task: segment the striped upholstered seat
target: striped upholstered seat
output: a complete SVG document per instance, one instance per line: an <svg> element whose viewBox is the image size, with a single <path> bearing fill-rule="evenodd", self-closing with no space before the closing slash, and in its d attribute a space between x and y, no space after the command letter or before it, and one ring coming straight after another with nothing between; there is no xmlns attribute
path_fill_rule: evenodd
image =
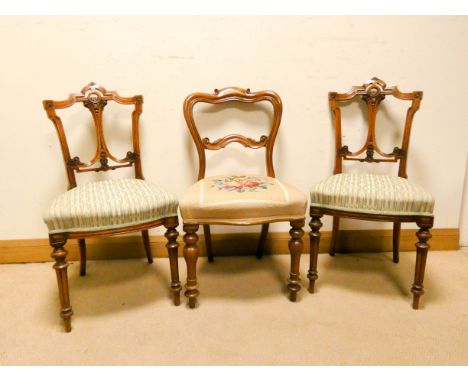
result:
<svg viewBox="0 0 468 382"><path fill-rule="evenodd" d="M434 204L434 198L420 186L400 177L394 176L370 174L344 173L334 175L318 183L311 191L311 205L345 211L379 214L402 215L421 215L432 216Z"/></svg>
<svg viewBox="0 0 468 382"><path fill-rule="evenodd" d="M55 199L44 214L44 220L48 227L49 233L97 231L115 228L131 226L154 221L165 217L177 215L178 201L174 195L149 182L137 179L117 179L92 182L78 186L62 194Z"/></svg>

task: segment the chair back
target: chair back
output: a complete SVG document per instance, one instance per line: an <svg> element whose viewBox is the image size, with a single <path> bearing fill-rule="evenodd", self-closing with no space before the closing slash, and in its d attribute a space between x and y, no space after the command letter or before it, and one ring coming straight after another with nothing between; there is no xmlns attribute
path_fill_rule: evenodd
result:
<svg viewBox="0 0 468 382"><path fill-rule="evenodd" d="M272 154L275 141L281 120L282 112L282 103L280 98L274 91L265 91L251 92L250 89L245 89L234 87L228 87L220 90L215 89L213 93L195 93L191 94L185 99L184 106L184 116L197 149L199 160L199 165L198 180L205 178L206 162L205 150L218 150L224 148L228 145L235 142L242 144L244 147L253 149L266 148L266 167L268 176L275 177ZM234 101L248 103L254 103L263 101L267 101L271 103L273 107L273 119L269 135L263 135L257 140L238 134L230 134L211 142L208 137L202 138L196 125L194 118L194 107L197 103L220 104Z"/></svg>
<svg viewBox="0 0 468 382"><path fill-rule="evenodd" d="M395 86L389 86L383 81L375 77L362 85L352 87L350 91L346 93L329 92L329 102L333 115L335 126L335 141L336 145L334 174L341 173L343 160L349 160L372 163L389 162L399 162L399 167L398 176L407 178L407 159L411 129L414 115L419 108L423 93L422 91L415 91L407 93L403 93ZM381 150L376 141L376 117L379 110L379 106L386 96L392 96L399 100L412 102L407 110L402 140L401 147L395 147L391 153L386 153ZM344 102L352 100L357 97L359 97L367 104L368 128L366 140L363 146L358 150L354 152L350 151L348 146L342 144L341 118L341 110L340 105Z"/></svg>
<svg viewBox="0 0 468 382"><path fill-rule="evenodd" d="M69 95L68 99L62 101L44 100L43 105L48 117L53 123L57 131L66 168L69 185L69 189L76 187L76 180L75 173L94 171L95 172L113 170L124 167L134 167L136 178L143 179L140 156L139 133L139 117L142 112L143 97L139 95L127 98L119 96L117 92L113 91L108 91L103 87L92 82L82 89L80 93L74 93ZM61 118L57 114L57 110L71 107L76 104L81 104L90 111L95 129L97 145L95 153L92 159L88 163L83 162L78 156L71 156L67 139ZM132 135L133 147L132 151L128 151L124 158L116 158L110 151L106 143L103 127L103 112L105 107L110 100L125 105L134 105L132 113Z"/></svg>

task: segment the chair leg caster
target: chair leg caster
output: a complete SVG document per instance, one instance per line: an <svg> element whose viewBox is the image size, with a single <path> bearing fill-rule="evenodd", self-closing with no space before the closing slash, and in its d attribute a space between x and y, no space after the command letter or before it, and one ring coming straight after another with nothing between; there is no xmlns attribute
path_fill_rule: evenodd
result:
<svg viewBox="0 0 468 382"><path fill-rule="evenodd" d="M291 302L296 302L297 300L297 292L290 292L289 298Z"/></svg>

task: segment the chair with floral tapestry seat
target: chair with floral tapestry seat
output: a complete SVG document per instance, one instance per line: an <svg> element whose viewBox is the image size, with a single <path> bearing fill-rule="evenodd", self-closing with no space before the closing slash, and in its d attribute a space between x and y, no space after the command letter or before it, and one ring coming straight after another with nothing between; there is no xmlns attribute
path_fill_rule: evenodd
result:
<svg viewBox="0 0 468 382"><path fill-rule="evenodd" d="M174 195L160 187L144 180L140 156L139 129L139 118L142 111L143 97L139 95L127 98L119 96L117 92L107 90L91 82L78 93L72 94L64 101L44 100L43 105L58 134L68 179L68 191L56 197L44 214L44 220L48 227L50 244L54 248L52 253L55 263L53 267L56 271L61 307L60 314L64 321L66 332L71 331L71 317L73 313L70 303L67 274L68 263L66 258L68 253L64 246L68 239L78 239L80 252L80 276L86 275L86 238L141 231L148 263L153 263L149 238L148 229L163 225L167 229L166 234L172 279L171 286L175 305L179 305L181 285L179 281L177 257L178 252L177 233L178 219L177 215L178 201ZM61 119L57 114L57 110L71 107L76 104L84 106L90 111L96 133L97 146L94 156L89 163L83 163L79 157L72 157ZM132 130L133 150L127 152L125 158L120 159L111 154L106 143L103 122L104 107L111 101L124 105L129 105L132 109ZM95 181L77 185L75 173L108 171L127 167L134 167L135 179L119 179Z"/></svg>
<svg viewBox="0 0 468 382"><path fill-rule="evenodd" d="M426 261L429 246L428 241L431 237L429 229L433 226L434 198L420 186L407 180L406 170L410 135L414 115L419 108L423 93L419 91L403 93L395 86L388 87L385 82L375 77L360 86L356 86L346 93L329 92L329 101L335 124L335 164L334 175L318 183L311 191L310 222L310 267L308 275L310 281L309 290L313 294L315 281L318 277L317 267L321 222L322 215L333 215L333 227L330 251L332 257L335 253L340 217L365 220L393 222L393 263L399 263L399 239L402 222L415 222L420 229L416 234L418 239L416 244L417 252L414 281L411 290L413 294L413 308L418 310L420 297L424 292L423 283ZM406 115L401 148L395 147L391 153L384 153L376 143L376 117L381 103L387 96L392 96L399 100L410 102ZM360 98L366 103L368 122L367 138L363 146L355 152L350 152L348 145L342 145L341 122L341 105L348 103L356 98ZM398 176L363 173L342 173L343 160L349 160L368 163L384 163L399 162Z"/></svg>
<svg viewBox="0 0 468 382"><path fill-rule="evenodd" d="M200 225L204 225L205 241L209 261L213 261L210 226L214 224L243 226L261 224L262 228L257 251L258 259L262 256L270 223L284 221L289 221L291 226L289 246L291 257L291 266L288 284L291 301L296 301L297 293L300 289L299 264L303 246L302 238L307 200L305 195L293 187L276 179L273 164L273 148L281 120L282 106L280 97L272 91L251 92L247 89L230 87L219 90L215 90L213 94L203 93L194 93L188 96L184 103L184 116L198 152L199 162L198 181L189 188L180 200L180 210L183 221L184 237L184 256L187 266L186 296L189 300L190 309L195 307L199 293L196 272L196 265L199 253L197 231ZM193 110L196 103L221 104L234 101L248 103L267 101L273 105L273 120L269 136L263 135L258 141L239 134L231 134L212 142L207 138L202 139L195 123ZM247 148L257 149L264 148L266 152L266 162L267 176L256 174L236 174L205 177L206 162L205 150L219 150L234 142L240 143Z"/></svg>

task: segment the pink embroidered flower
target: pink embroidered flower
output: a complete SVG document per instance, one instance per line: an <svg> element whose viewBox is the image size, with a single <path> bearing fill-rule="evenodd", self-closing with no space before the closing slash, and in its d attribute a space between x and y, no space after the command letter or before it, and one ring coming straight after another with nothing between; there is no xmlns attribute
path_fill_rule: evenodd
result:
<svg viewBox="0 0 468 382"><path fill-rule="evenodd" d="M275 184L269 182L265 179L259 177L245 176L229 176L222 178L214 179L212 187L215 187L219 190L231 191L240 192L250 192L255 191L266 190L270 186Z"/></svg>

